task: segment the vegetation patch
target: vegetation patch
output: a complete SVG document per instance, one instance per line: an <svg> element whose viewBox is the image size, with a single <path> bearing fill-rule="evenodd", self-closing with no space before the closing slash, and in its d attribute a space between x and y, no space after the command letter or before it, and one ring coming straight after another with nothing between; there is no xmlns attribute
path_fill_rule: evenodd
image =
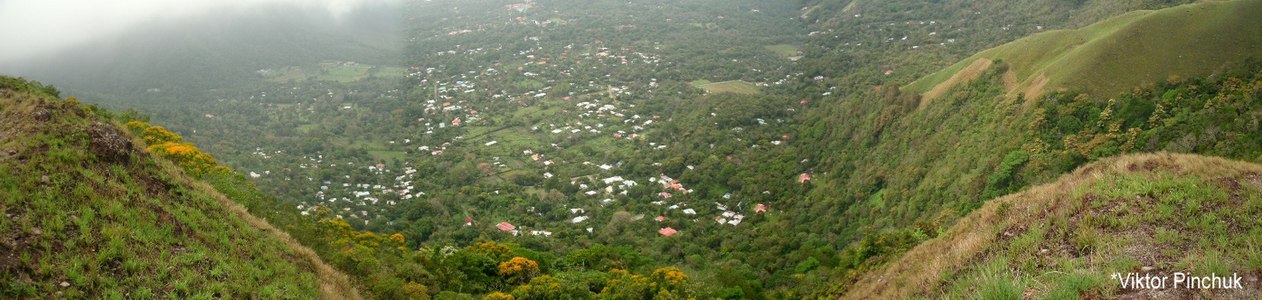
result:
<svg viewBox="0 0 1262 300"><path fill-rule="evenodd" d="M740 80L736 80L713 83L703 80L693 81L693 85L704 90L708 93L714 94L725 93L730 93L752 95L762 94L761 93L757 86L751 83Z"/></svg>
<svg viewBox="0 0 1262 300"><path fill-rule="evenodd" d="M1262 172L1262 165L1207 157L1158 153L1111 158L1087 165L1055 182L996 199L962 219L943 234L916 247L896 261L861 278L846 290L847 297L933 297L1001 299L1028 298L1154 297L1172 292L1185 298L1194 294L1231 297L1262 292L1256 285L1245 284L1246 290L1170 290L1124 289L1109 274L1137 272L1168 275L1177 272L1208 275L1242 274L1254 283L1260 267L1247 263L1257 258L1254 249L1259 241L1252 233L1262 231L1262 223L1252 217L1262 212L1262 206L1253 205L1259 190L1247 182Z"/></svg>

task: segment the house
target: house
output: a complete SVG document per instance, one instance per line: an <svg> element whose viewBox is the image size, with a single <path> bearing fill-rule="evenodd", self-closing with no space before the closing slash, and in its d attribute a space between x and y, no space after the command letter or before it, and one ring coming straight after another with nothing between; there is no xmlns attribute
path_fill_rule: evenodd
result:
<svg viewBox="0 0 1262 300"><path fill-rule="evenodd" d="M550 237L552 234L553 233L549 231L533 230L531 232L532 235L537 236L545 236Z"/></svg>
<svg viewBox="0 0 1262 300"><path fill-rule="evenodd" d="M678 231L672 228L668 227L664 228L663 228L658 231L661 235L669 237L674 235L678 233Z"/></svg>
<svg viewBox="0 0 1262 300"><path fill-rule="evenodd" d="M472 226L473 220L472 221L471 217L466 216L466 226Z"/></svg>
<svg viewBox="0 0 1262 300"><path fill-rule="evenodd" d="M811 180L812 179L812 175L809 173L801 173L798 178L799 183L804 183Z"/></svg>
<svg viewBox="0 0 1262 300"><path fill-rule="evenodd" d="M451 121L451 125L454 126L460 126L462 121L460 121L462 120L458 117Z"/></svg>
<svg viewBox="0 0 1262 300"><path fill-rule="evenodd" d="M503 232L513 232L517 229L516 228L515 226L507 222L501 222L496 225L497 229L498 229Z"/></svg>
<svg viewBox="0 0 1262 300"><path fill-rule="evenodd" d="M755 209L754 209L756 213L762 213L766 212L768 208L765 204L759 203L755 206Z"/></svg>
<svg viewBox="0 0 1262 300"><path fill-rule="evenodd" d="M665 221L666 218L662 215L660 215L656 217L656 221L658 222L662 222Z"/></svg>

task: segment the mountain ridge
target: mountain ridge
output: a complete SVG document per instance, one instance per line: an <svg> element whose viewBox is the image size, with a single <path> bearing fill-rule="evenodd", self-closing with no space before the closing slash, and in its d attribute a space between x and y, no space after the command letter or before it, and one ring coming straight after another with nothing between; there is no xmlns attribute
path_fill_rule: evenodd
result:
<svg viewBox="0 0 1262 300"><path fill-rule="evenodd" d="M909 83L906 88L924 95L927 100L938 98L948 89L971 79L967 74L976 72L977 62L1002 60L1011 66L1005 77L1008 97L1014 98L1021 94L1027 99L1035 99L1048 92L1067 89L1085 92L1097 97L1112 97L1119 93L1168 79L1216 75L1237 70L1248 61L1262 58L1262 53L1251 50L1262 44L1262 37L1235 34L1243 27L1262 29L1262 23L1251 17L1262 12L1262 3L1255 1L1213 1L1190 4L1157 10L1134 11L1078 29L1054 30L1040 33L981 52L940 71ZM1188 39L1174 39L1169 36L1188 36Z"/></svg>

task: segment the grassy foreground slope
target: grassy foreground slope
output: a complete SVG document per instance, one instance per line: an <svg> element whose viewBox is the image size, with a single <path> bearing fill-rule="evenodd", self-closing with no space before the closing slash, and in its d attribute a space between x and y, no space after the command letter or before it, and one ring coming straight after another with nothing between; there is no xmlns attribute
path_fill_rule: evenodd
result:
<svg viewBox="0 0 1262 300"><path fill-rule="evenodd" d="M80 104L72 98L60 100L55 89L9 77L0 78L0 160L0 298L296 298L358 298L346 277L322 262L317 255L265 221L249 214L244 208L205 183L190 177L177 165L136 145L145 145L130 132L114 124L106 112Z"/></svg>
<svg viewBox="0 0 1262 300"><path fill-rule="evenodd" d="M906 88L923 94L928 99L936 98L952 87L970 80L996 60L1001 60L1010 66L1004 80L1009 97L1024 94L1027 99L1033 99L1047 92L1065 88L1078 89L1097 97L1111 97L1139 86L1161 82L1171 77L1201 77L1235 71L1247 60L1262 58L1262 36L1250 33L1262 30L1262 1L1208 1L1151 11L1135 11L1075 30L1057 30L1041 33L981 52L950 67L909 84Z"/></svg>
<svg viewBox="0 0 1262 300"><path fill-rule="evenodd" d="M1258 280L1262 272L1262 197L1262 165L1194 155L1160 153L1113 157L1084 166L1054 182L995 199L966 216L941 235L918 246L884 268L866 274L848 289L844 298L884 298L931 297L987 299L1046 298L1054 299L1139 297L1144 298L1253 298L1262 293ZM1153 290L1122 289L1111 275L1116 272L1171 276L1177 272L1199 275L1241 276L1244 289L1218 290L1175 289Z"/></svg>

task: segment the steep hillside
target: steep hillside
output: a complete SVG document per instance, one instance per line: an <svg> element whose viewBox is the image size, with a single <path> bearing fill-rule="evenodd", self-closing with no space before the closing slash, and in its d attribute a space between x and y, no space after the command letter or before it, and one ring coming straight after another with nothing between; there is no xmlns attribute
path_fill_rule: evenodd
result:
<svg viewBox="0 0 1262 300"><path fill-rule="evenodd" d="M61 101L55 89L9 77L0 77L0 158L0 234L0 298L295 298L358 298L346 277L322 262L316 254L205 183L192 178L184 172L220 170L211 159L185 143L163 148L142 149L144 142L116 124L106 111L79 104L73 97ZM152 152L159 149L165 153L195 156L203 164L191 170L180 168L185 165Z"/></svg>
<svg viewBox="0 0 1262 300"><path fill-rule="evenodd" d="M1141 85L1157 83L1172 77L1198 77L1236 71L1248 61L1262 58L1262 36L1242 33L1262 31L1262 1L1213 1L1185 5L1153 11L1135 11L1075 30L1055 30L1037 34L979 53L948 68L909 84L907 89L924 94L926 99L939 98L948 89L973 79L995 61L1002 61L1011 66L1004 76L1005 88L1011 98L1023 93L1027 99L1034 99L1048 92L1063 89L1079 90L1098 97L1111 97Z"/></svg>
<svg viewBox="0 0 1262 300"><path fill-rule="evenodd" d="M1048 298L1052 299L1133 297L1164 299L1199 298L1250 299L1262 292L1258 277L1262 276L1262 223L1257 216L1262 215L1262 165L1203 156L1160 153L1114 157L1084 166L1054 182L993 200L964 218L940 236L919 245L888 266L865 275L846 291L845 298L859 299L925 297L1005 299L1026 298ZM1243 289L1173 289L1175 272L1199 276L1240 276ZM1123 289L1112 273L1170 276L1166 289Z"/></svg>
<svg viewBox="0 0 1262 300"><path fill-rule="evenodd" d="M822 121L808 121L799 139L823 142L803 148L802 153L818 153L816 172L805 201L794 202L792 210L819 212L815 215L795 215L794 223L809 224L821 219L836 220L837 224L824 227L846 245L833 272L842 279L860 275L950 227L956 219L996 197L1049 181L1091 161L1122 154L1164 151L1208 155L1255 162L1262 158L1261 101L1262 82L1257 65L1241 64L1240 69L1217 76L1162 80L1154 85L1133 87L1128 93L1106 98L1071 92L1052 92L1028 103L1009 98L1003 79L1013 65L1006 59L978 72L977 78L950 89L940 98L929 100L891 86L858 93L832 106L824 106L811 113Z"/></svg>

